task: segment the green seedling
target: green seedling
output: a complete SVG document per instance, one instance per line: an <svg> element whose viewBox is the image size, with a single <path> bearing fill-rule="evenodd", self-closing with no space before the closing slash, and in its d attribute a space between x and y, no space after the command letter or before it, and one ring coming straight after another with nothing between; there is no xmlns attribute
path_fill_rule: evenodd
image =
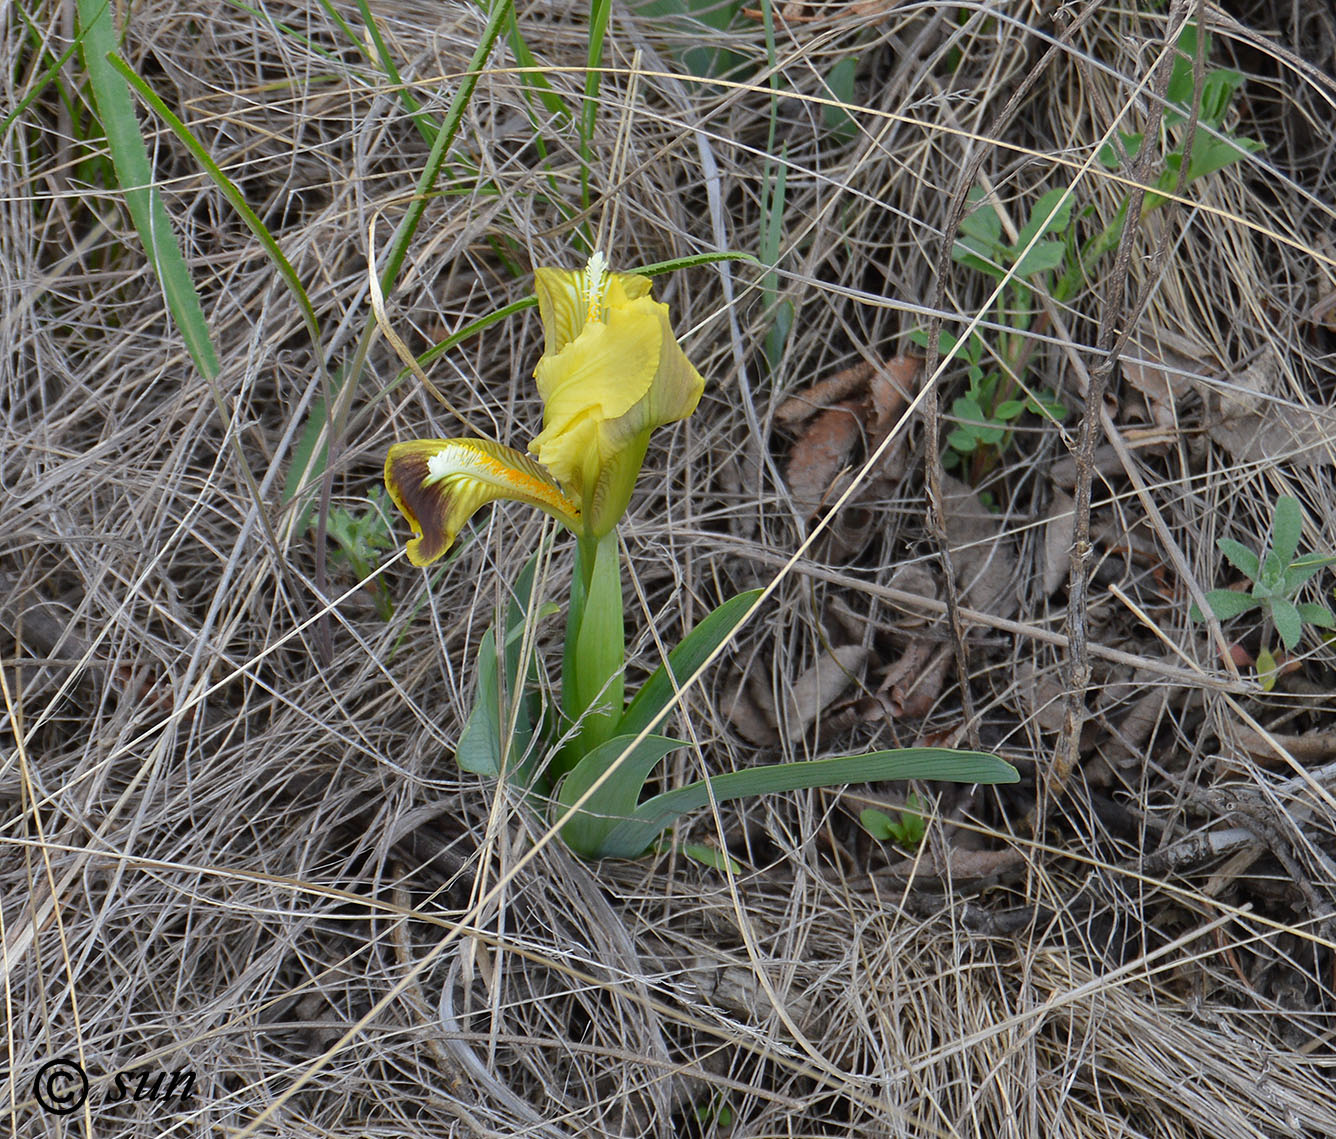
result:
<svg viewBox="0 0 1336 1139"><path fill-rule="evenodd" d="M1012 438L1012 425L1026 411L1057 422L1066 410L1051 391L1035 392L1025 383L1031 326L1036 316L1034 289L1043 287L1056 302L1066 301L1089 279L1098 261L1117 246L1126 224L1131 195L1125 196L1112 222L1082 244L1076 239L1071 191L1065 188L1050 189L1037 200L1014 242L1005 238L1002 218L977 187L968 200L977 207L962 220L952 252L953 260L1001 283L996 302L997 346L987 354L999 364L998 370L984 371L985 343L974 334L959 352L969 376L969 390L951 408L958 425L949 433L943 463L951 469L970 456L976 482ZM1210 54L1210 37L1189 25L1179 37L1162 120L1164 163L1141 205L1142 217L1169 201L1169 195L1262 149L1262 143L1223 132L1223 125L1243 77L1237 72L1217 67L1206 71L1199 90L1194 76L1194 59ZM1118 168L1142 147L1144 134L1120 131L1118 141L1102 148L1097 158L1107 167ZM938 345L947 352L957 341L944 332ZM1187 128L1195 104L1197 129L1189 140ZM911 333L912 341L926 347L926 333Z"/></svg>
<svg viewBox="0 0 1336 1139"><path fill-rule="evenodd" d="M1193 140L1191 155L1185 155L1186 131L1181 130L1190 119L1192 106L1197 96L1194 73L1194 58L1199 54L1197 27L1187 26L1178 40L1172 74L1166 90L1166 106L1161 120L1167 148L1164 167L1155 184L1158 191L1173 192L1187 157L1187 184L1240 161L1263 148L1260 142L1223 132L1223 123L1244 77L1236 71L1216 67L1205 72L1197 105L1197 133ZM1144 143L1143 132L1118 132L1118 142L1104 145L1097 157L1102 164L1113 170L1130 161ZM1142 207L1143 216L1168 200L1164 193L1149 192ZM1201 35L1200 55L1210 56L1210 35Z"/></svg>
<svg viewBox="0 0 1336 1139"><path fill-rule="evenodd" d="M331 561L346 565L357 580L362 581L372 578L384 552L394 545L389 526L388 502L381 488L375 488L366 501L366 509L354 513L342 507L334 507L328 512L327 535L334 544L331 554ZM368 588L372 591L378 613L386 622L392 617L394 610L393 597L381 580L376 578L368 582Z"/></svg>
<svg viewBox="0 0 1336 1139"><path fill-rule="evenodd" d="M719 1130L727 1130L733 1126L734 1114L726 1097L722 1095L713 1095L695 1104L694 1112L697 1122L703 1128L712 1126Z"/></svg>
<svg viewBox="0 0 1336 1139"><path fill-rule="evenodd" d="M770 162L766 163L762 202L762 218L759 255L766 266L775 266L780 259L788 166L787 161L787 144L783 144L777 164L772 168ZM794 320L795 311L792 301L779 299L779 279L776 271L771 267L761 277L761 289L764 307L772 322L764 340L766 360L772 373L779 370L786 342Z"/></svg>
<svg viewBox="0 0 1336 1139"><path fill-rule="evenodd" d="M1166 89L1166 106L1161 119L1161 145L1164 150L1163 166L1142 202L1140 213L1143 218L1170 200L1168 195L1187 189L1193 182L1242 161L1265 147L1260 141L1226 132L1222 126L1244 77L1239 72L1221 68L1206 69L1199 93L1194 74L1196 57L1209 58L1212 38L1189 24L1180 35L1170 80ZM1112 222L1084 245L1054 288L1054 300L1065 301L1087 280L1096 262L1119 244L1126 222L1130 197L1125 197ZM1144 142L1144 132L1118 132L1117 141L1102 146L1096 158L1109 170L1129 166ZM1197 109L1197 129L1192 133L1190 154L1186 150L1189 141L1187 128L1194 103Z"/></svg>
<svg viewBox="0 0 1336 1139"><path fill-rule="evenodd" d="M1062 421L1068 410L1051 390L1045 389L1032 395L1019 392L1008 395L1017 385L1005 383L1001 371L984 371L982 360L985 346L978 334L971 334L957 357L965 362L969 386L965 395L953 401L951 414L958 425L946 437L948 449L943 457L943 465L949 470L960 466L964 458L976 455L987 460L1003 453L1012 440L1016 422L1023 414L1030 413L1052 421ZM939 351L945 354L957 344L957 338L944 331L939 334ZM917 329L909 338L921 347L926 347L926 334Z"/></svg>
<svg viewBox="0 0 1336 1139"><path fill-rule="evenodd" d="M1239 542L1225 538L1217 540L1217 547L1229 562L1252 582L1251 592L1214 588L1204 596L1215 616L1221 620L1237 617L1257 609L1270 621L1286 650L1293 651L1300 642L1304 624L1324 629L1336 628L1332 612L1323 605L1295 601L1301 588L1325 566L1336 564L1336 556L1315 554L1295 557L1302 532L1302 518L1298 500L1284 495L1277 502L1272 521L1267 553L1264 558ZM1270 678L1273 684L1276 673L1275 659L1264 640L1263 648L1258 657L1259 674ZM1194 603L1189 612L1194 621L1204 621L1204 614Z"/></svg>
<svg viewBox="0 0 1336 1139"><path fill-rule="evenodd" d="M916 850L926 834L926 819L922 811L923 805L916 794L912 793L908 796L905 806L899 812L899 821L894 820L887 813L875 808L864 809L860 814L860 823L873 838L883 842L890 841L910 851Z"/></svg>
<svg viewBox="0 0 1336 1139"><path fill-rule="evenodd" d="M1041 195L1014 241L1005 240L1001 217L991 205L982 204L962 220L952 259L1005 285L996 300L996 323L1005 330L998 335L997 369L984 371L985 342L974 332L961 347L959 357L965 363L969 386L965 395L955 400L951 412L958 425L948 434L944 465L950 470L971 456L977 481L1013 440L1016 421L1027 412L1053 422L1062 420L1068 411L1052 390L1033 391L1026 383L1027 335L1035 313L1033 288L1063 266L1069 247L1062 235L1069 229L1072 204L1070 193L1060 188ZM956 337L942 331L938 349L947 353L957 344ZM910 335L913 342L926 347L926 334L920 330ZM970 193L970 202L980 203L983 191L976 189Z"/></svg>

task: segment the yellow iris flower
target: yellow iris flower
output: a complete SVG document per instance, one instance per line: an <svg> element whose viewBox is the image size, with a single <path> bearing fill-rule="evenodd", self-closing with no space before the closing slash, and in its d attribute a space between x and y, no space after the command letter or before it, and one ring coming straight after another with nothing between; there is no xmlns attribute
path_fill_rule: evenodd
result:
<svg viewBox="0 0 1336 1139"><path fill-rule="evenodd" d="M609 272L603 254L597 251L582 271L536 268L535 279L546 349L533 374L544 403L543 429L528 447L537 462L512 449L482 440L417 440L391 446L385 465L386 489L415 532L407 547L409 562L423 567L445 554L466 520L486 502L509 497L541 508L581 536L597 539L612 531L627 507L654 428L689 417L699 402L705 382L686 357L672 332L667 305L651 299L648 277Z"/></svg>

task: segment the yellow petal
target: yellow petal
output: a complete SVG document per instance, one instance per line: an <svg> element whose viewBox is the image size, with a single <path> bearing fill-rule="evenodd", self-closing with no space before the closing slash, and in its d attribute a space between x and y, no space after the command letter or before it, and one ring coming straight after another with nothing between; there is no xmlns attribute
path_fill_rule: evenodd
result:
<svg viewBox="0 0 1336 1139"><path fill-rule="evenodd" d="M453 543L458 532L471 515L487 503L503 497L525 502L544 510L573 530L579 529L579 506L563 493L548 471L520 452L489 441L429 439L395 444L389 450L385 465L385 483L390 496L412 528L415 536L406 544L410 563L424 567L441 557Z"/></svg>
<svg viewBox="0 0 1336 1139"><path fill-rule="evenodd" d="M673 334L667 305L651 299L648 277L608 272L603 254L595 253L583 271L536 269L536 283L547 348L534 373L545 406L542 431L528 447L551 472L571 499L580 503L584 533L597 537L609 532L626 507L653 429L692 414L701 396L705 382L688 361Z"/></svg>
<svg viewBox="0 0 1336 1139"><path fill-rule="evenodd" d="M587 322L590 305L591 271L588 266L582 270L566 270L542 267L535 269L535 286L545 337L545 354L554 355L576 338ZM600 312L623 305L648 294L652 286L650 279L637 274L612 273L604 270L598 273L600 280L596 291Z"/></svg>
<svg viewBox="0 0 1336 1139"><path fill-rule="evenodd" d="M586 314L582 284L584 272L538 267L535 271L535 291L538 297L540 314L545 336L545 353L555 354L577 336L584 323Z"/></svg>
<svg viewBox="0 0 1336 1139"><path fill-rule="evenodd" d="M534 373L544 402L544 430L528 448L572 494L578 495L583 484L582 471L589 461L590 427L622 417L645 398L653 385L662 354L663 329L653 301L642 299L609 311L606 322L588 322L577 338L555 355L544 355Z"/></svg>

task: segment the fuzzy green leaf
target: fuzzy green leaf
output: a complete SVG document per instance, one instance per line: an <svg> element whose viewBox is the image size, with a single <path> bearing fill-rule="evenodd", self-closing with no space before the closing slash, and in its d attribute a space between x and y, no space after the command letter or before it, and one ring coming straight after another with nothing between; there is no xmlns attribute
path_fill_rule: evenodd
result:
<svg viewBox="0 0 1336 1139"><path fill-rule="evenodd" d="M1199 115L1199 122L1209 127L1219 129L1228 111L1229 105L1235 93L1244 80L1242 74L1231 69L1216 68L1206 74L1203 81Z"/></svg>
<svg viewBox="0 0 1336 1139"><path fill-rule="evenodd" d="M973 396L964 396L953 401L952 410L953 415L964 424L985 424L989 421L978 401Z"/></svg>
<svg viewBox="0 0 1336 1139"><path fill-rule="evenodd" d="M1302 534L1302 516L1298 500L1287 495L1280 497L1277 501L1272 523L1269 555L1274 555L1282 568L1288 566L1293 562Z"/></svg>
<svg viewBox="0 0 1336 1139"><path fill-rule="evenodd" d="M1271 616L1278 634L1288 650L1293 650L1297 645L1302 635L1302 619L1298 610L1294 604L1283 598L1277 597L1271 599L1269 605Z"/></svg>
<svg viewBox="0 0 1336 1139"><path fill-rule="evenodd" d="M979 446L979 440L967 430L957 429L950 432L947 437L947 444L953 450L966 455L972 452Z"/></svg>
<svg viewBox="0 0 1336 1139"><path fill-rule="evenodd" d="M1285 595L1291 597L1309 580L1323 568L1336 562L1335 556L1311 554L1294 560L1285 570L1281 592Z"/></svg>
<svg viewBox="0 0 1336 1139"><path fill-rule="evenodd" d="M1241 615L1259 606L1260 602L1249 594L1228 590L1217 589L1206 592L1205 597L1217 619L1222 620ZM1205 619L1195 602L1190 609L1190 615L1195 622Z"/></svg>
<svg viewBox="0 0 1336 1139"><path fill-rule="evenodd" d="M999 262L992 249L982 245L974 239L966 237L960 239L953 245L952 256L953 261L995 279L1001 279L1006 273L1005 267Z"/></svg>
<svg viewBox="0 0 1336 1139"><path fill-rule="evenodd" d="M1230 563L1251 581L1257 580L1260 568L1260 561L1256 553L1233 539L1223 538L1216 541L1217 547Z"/></svg>
<svg viewBox="0 0 1336 1139"><path fill-rule="evenodd" d="M1336 628L1336 620L1331 611L1324 606L1316 603L1298 603L1295 607L1304 623L1321 628Z"/></svg>
<svg viewBox="0 0 1336 1139"><path fill-rule="evenodd" d="M1198 30L1196 23L1185 25L1176 44L1176 52L1170 80L1166 90L1167 101L1184 108L1191 106L1195 88L1194 63L1198 54ZM1201 58L1209 58L1211 42L1211 37L1207 34L1201 37Z"/></svg>
<svg viewBox="0 0 1336 1139"><path fill-rule="evenodd" d="M1110 142L1101 147L1096 159L1108 169L1118 169L1125 160L1130 161L1140 149L1144 135L1140 132L1129 132L1117 131L1118 143Z"/></svg>

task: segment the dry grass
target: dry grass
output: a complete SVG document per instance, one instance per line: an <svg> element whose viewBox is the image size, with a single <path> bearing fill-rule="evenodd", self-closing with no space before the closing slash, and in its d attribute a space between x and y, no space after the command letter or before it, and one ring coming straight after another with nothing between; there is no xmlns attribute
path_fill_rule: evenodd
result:
<svg viewBox="0 0 1336 1139"><path fill-rule="evenodd" d="M1322 0L1240 4L1216 26L1216 54L1248 74L1236 130L1267 142L1259 158L1193 185L1190 205L1157 212L1133 245L1125 289L1104 304L1114 262L1036 332L1034 375L1076 408L1103 332L1131 329L1134 354L1187 339L1211 388L1184 396L1173 436L1101 462L1090 517L1097 544L1084 623L1093 671L1077 767L1059 787L1068 587L1043 594L1044 517L1078 429L1034 426L988 479L1015 554L1010 609L967 622L971 725L952 670L924 719L866 718L866 698L767 752L796 758L975 733L1027 775L1019 789L946 797L917 863L868 842L853 817L897 787L778 796L694 819L679 837L726 844L745 868L729 879L679 856L593 866L575 863L510 792L458 773L451 755L472 689L467 663L540 521L517 508L485 513L443 577L386 564L392 620L336 559L321 593L314 544L282 490L307 416L365 326L368 223L387 241L428 150L395 94L315 5L266 8L290 33L229 5L133 4L125 56L184 117L280 241L321 313L325 342L313 346L272 265L183 149L144 117L159 176L225 363L216 401L184 352L125 212L91 178L76 64L19 116L5 139L0 592L5 709L0 855L10 1108L14 1134L64 1133L31 1099L35 1071L48 1057L79 1057L94 1078L90 1122L103 1135L727 1135L746 1135L1312 1137L1336 1133L1333 953L1332 647L1306 639L1303 669L1269 696L1233 676L1188 610L1188 588L1226 585L1217 536L1260 542L1280 493L1306 504L1305 550L1336 550L1332 455L1239 454L1203 431L1247 364L1269 358L1276 404L1325 407L1336 397L1332 178L1336 25ZM625 531L646 612L629 620L670 642L724 595L772 578L808 531L782 479L791 438L772 424L774 408L814 379L901 351L933 302L933 266L969 161L1014 218L1045 188L1067 184L1156 60L1165 19L1109 4L1068 5L1066 32L1028 5L991 3L992 14L935 5L815 6L777 34L777 96L768 85L759 23L711 39L752 64L750 84L729 87L672 78L687 32L614 11L599 109L592 217L620 267L759 242L767 149L789 163L778 289L797 309L794 332L773 375L761 347L769 325L752 267L701 267L660 281L709 391L693 420L659 436ZM552 201L579 202L579 145L570 127L545 121L546 159L536 150L521 83L503 53L474 98L454 169L389 300L391 320L416 350L529 291L528 265L574 263L570 227ZM877 668L904 647L914 622L892 572L909 562L942 579L925 513L922 415L915 415L875 496L857 494L784 579L774 604L687 712L704 752L669 771L670 781L757 761L727 716L738 687L782 695L829 641L865 643ZM433 364L432 378L477 429L523 448L540 419L530 380L540 331L532 312L495 326ZM458 430L378 341L333 451L333 505L359 508L393 439ZM474 8L400 2L372 7L414 93L439 115L480 32ZM583 10L557 5L521 13L528 41L562 92L582 89ZM62 50L62 13L40 9L31 28L6 15L8 107L33 88L35 36ZM108 1103L116 1073L193 1070L194 1097L171 1105ZM825 124L823 75L852 52L860 57L855 137L842 142ZM1124 192L1095 166L1078 181L1077 202L1108 218ZM943 307L968 319L985 300L983 278L955 267ZM1138 394L1115 377L1109 408L1119 431L1138 425ZM1053 42L1056 53L999 128L998 115ZM963 390L958 366L940 378L942 408ZM634 643L638 669L655 661L648 633ZM927 635L948 646L951 626L934 616Z"/></svg>

